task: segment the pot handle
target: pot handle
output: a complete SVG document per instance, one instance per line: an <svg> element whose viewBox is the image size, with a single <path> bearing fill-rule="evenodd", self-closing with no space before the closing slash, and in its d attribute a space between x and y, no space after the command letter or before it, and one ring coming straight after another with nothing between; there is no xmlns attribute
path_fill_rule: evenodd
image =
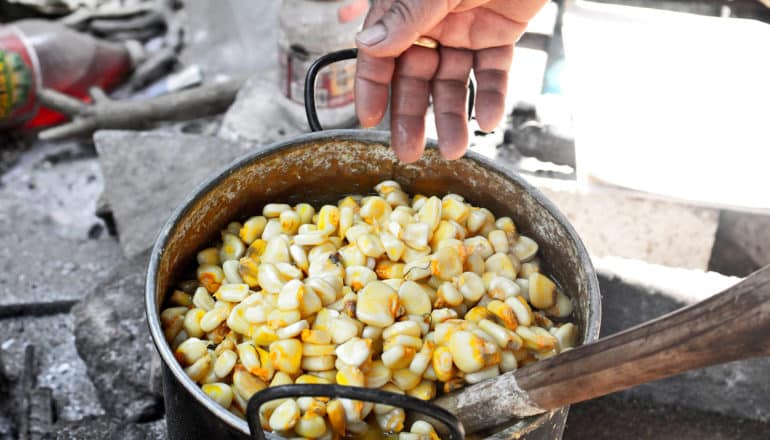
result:
<svg viewBox="0 0 770 440"><path fill-rule="evenodd" d="M315 84L317 75L321 69L333 63L344 60L355 59L358 53L358 49L354 48L349 48L333 52L323 55L316 60L309 68L306 75L304 89L304 98L306 115L309 126L312 131L322 131L323 129L318 118L315 100ZM473 80L469 78L469 83L468 87L469 91L468 104L468 119L471 119L475 98L475 84Z"/></svg>
<svg viewBox="0 0 770 440"><path fill-rule="evenodd" d="M464 428L456 416L446 410L427 401L421 400L410 396L387 392L377 389L329 384L294 384L266 388L254 394L249 400L246 412L246 416L252 438L256 440L264 440L265 436L260 422L259 409L266 402L281 398L300 397L339 397L385 404L398 407L411 411L418 412L442 423L448 430L447 440L463 440L465 436Z"/></svg>

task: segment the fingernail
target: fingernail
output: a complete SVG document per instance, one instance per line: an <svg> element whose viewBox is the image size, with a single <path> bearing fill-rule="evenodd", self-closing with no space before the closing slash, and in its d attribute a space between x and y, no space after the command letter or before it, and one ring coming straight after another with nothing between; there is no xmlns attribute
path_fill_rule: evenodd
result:
<svg viewBox="0 0 770 440"><path fill-rule="evenodd" d="M356 36L356 40L361 44L367 46L371 46L376 44L382 41L386 38L387 34L387 30L385 26L380 23L376 23L376 24L360 32Z"/></svg>

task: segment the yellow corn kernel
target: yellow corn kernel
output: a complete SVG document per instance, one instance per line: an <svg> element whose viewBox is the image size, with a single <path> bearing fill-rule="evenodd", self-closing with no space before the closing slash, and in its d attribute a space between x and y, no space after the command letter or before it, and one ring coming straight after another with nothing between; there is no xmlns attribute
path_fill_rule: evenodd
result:
<svg viewBox="0 0 770 440"><path fill-rule="evenodd" d="M221 262L219 256L219 250L215 247L211 247L201 250L197 255L197 261L199 265L219 265Z"/></svg>
<svg viewBox="0 0 770 440"><path fill-rule="evenodd" d="M391 381L399 388L404 391L408 391L412 389L418 385L422 379L420 374L416 374L408 368L396 369L398 370L393 371Z"/></svg>
<svg viewBox="0 0 770 440"><path fill-rule="evenodd" d="M331 340L331 336L328 331L315 329L311 330L307 329L301 332L301 339L304 343L311 344L322 345L326 345L330 344Z"/></svg>
<svg viewBox="0 0 770 440"><path fill-rule="evenodd" d="M487 318L489 316L489 312L486 307L482 306L476 306L465 312L464 319L470 322L476 323L482 320Z"/></svg>
<svg viewBox="0 0 770 440"><path fill-rule="evenodd" d="M399 183L393 180L385 180L375 185L374 190L380 194L381 196L385 196L395 191L401 191L402 189Z"/></svg>
<svg viewBox="0 0 770 440"><path fill-rule="evenodd" d="M259 286L258 276L259 264L256 260L248 257L244 257L239 260L238 267L238 272L243 282L247 284L251 288Z"/></svg>
<svg viewBox="0 0 770 440"><path fill-rule="evenodd" d="M175 350L175 358L184 366L192 365L200 358L207 355L208 343L196 337L192 337L181 343Z"/></svg>
<svg viewBox="0 0 770 440"><path fill-rule="evenodd" d="M281 229L282 234L292 235L296 233L299 227L302 223L302 221L299 215L296 211L292 210L286 210L281 213L279 218Z"/></svg>
<svg viewBox="0 0 770 440"><path fill-rule="evenodd" d="M533 273L528 277L529 293L529 302L535 307L539 309L548 309L554 306L556 302L556 287L555 283L545 276L538 273Z"/></svg>
<svg viewBox="0 0 770 440"><path fill-rule="evenodd" d="M416 352L414 348L410 347L405 347L400 345L396 345L382 352L381 356L381 360L386 367L392 370L404 368L408 367L414 357Z"/></svg>
<svg viewBox="0 0 770 440"><path fill-rule="evenodd" d="M327 416L332 430L337 436L343 437L346 433L346 417L345 410L339 399L334 399L329 402L326 407Z"/></svg>
<svg viewBox="0 0 770 440"><path fill-rule="evenodd" d="M495 273L500 276L515 280L517 274L517 270L512 260L508 254L497 253L486 259L485 264L486 270Z"/></svg>
<svg viewBox="0 0 770 440"><path fill-rule="evenodd" d="M365 377L363 372L358 368L354 366L350 365L342 365L340 369L338 369L336 376L336 383L342 385L363 387L365 384Z"/></svg>
<svg viewBox="0 0 770 440"><path fill-rule="evenodd" d="M433 196L428 198L420 208L413 206L414 209L418 210L417 219L418 217L419 222L429 225L430 231L434 231L442 218L442 205L441 200L437 197ZM416 204L419 200L415 195L414 202Z"/></svg>
<svg viewBox="0 0 770 440"><path fill-rule="evenodd" d="M370 283L377 280L377 276L374 271L365 266L350 266L345 269L345 284L351 287L353 291L357 292Z"/></svg>
<svg viewBox="0 0 770 440"><path fill-rule="evenodd" d="M482 279L475 272L464 272L453 280L455 286L467 301L472 302L478 301L485 294L485 288Z"/></svg>
<svg viewBox="0 0 770 440"><path fill-rule="evenodd" d="M365 199L359 211L359 214L364 221L369 224L381 224L389 217L392 211L391 206L382 198L377 196L373 196Z"/></svg>
<svg viewBox="0 0 770 440"><path fill-rule="evenodd" d="M280 222L277 218L269 219L264 229L262 234L261 239L268 241L272 239L281 235L282 234Z"/></svg>
<svg viewBox="0 0 770 440"><path fill-rule="evenodd" d="M265 251L267 246L267 241L263 239L259 238L251 243L247 249L246 254L246 258L252 259L256 263L260 262ZM241 258L240 262L244 261Z"/></svg>
<svg viewBox="0 0 770 440"><path fill-rule="evenodd" d="M396 291L386 284L379 281L374 281L369 283L359 292L356 307L356 316L358 320L367 324L379 327L387 327L393 323L399 307L399 296Z"/></svg>
<svg viewBox="0 0 770 440"><path fill-rule="evenodd" d="M218 383L213 383L205 384L201 387L203 392L217 403L225 408L229 408L233 399L233 392L228 384L216 382Z"/></svg>
<svg viewBox="0 0 770 440"><path fill-rule="evenodd" d="M377 276L381 279L402 279L404 275L405 264L401 263L395 263L389 260L381 260L376 264L375 268L375 272Z"/></svg>
<svg viewBox="0 0 770 440"><path fill-rule="evenodd" d="M360 366L369 359L372 353L371 348L373 342L369 339L354 337L344 343L338 346L335 351L337 358L344 362L348 365L356 367Z"/></svg>
<svg viewBox="0 0 770 440"><path fill-rule="evenodd" d="M322 300L315 292L312 288L308 288L305 285L305 290L300 302L300 313L303 318L310 318L314 316L323 306Z"/></svg>
<svg viewBox="0 0 770 440"><path fill-rule="evenodd" d="M343 247L339 249L339 256L341 260L345 267L358 266L365 266L366 264L367 258L357 245L353 243Z"/></svg>
<svg viewBox="0 0 770 440"><path fill-rule="evenodd" d="M432 365L432 370L438 380L444 382L451 380L455 374L453 361L453 357L449 348L448 347L440 346L433 352L431 367Z"/></svg>
<svg viewBox="0 0 770 440"><path fill-rule="evenodd" d="M448 346L452 359L457 367L466 374L475 372L480 370L485 366L484 345L484 340L471 332L460 330L452 333ZM438 377L439 373L434 362L434 368Z"/></svg>
<svg viewBox="0 0 770 440"><path fill-rule="evenodd" d="M250 245L260 237L264 231L265 227L267 223L267 219L263 216L255 216L248 219L243 225L239 232L239 236L241 240Z"/></svg>
<svg viewBox="0 0 770 440"><path fill-rule="evenodd" d="M267 325L251 325L249 329L248 336L256 345L261 346L267 346L279 339L274 329Z"/></svg>
<svg viewBox="0 0 770 440"><path fill-rule="evenodd" d="M528 303L520 294L516 296L507 298L505 302L512 308L519 324L525 326L531 326L534 320L534 315Z"/></svg>
<svg viewBox="0 0 770 440"><path fill-rule="evenodd" d="M188 307L194 304L192 302L192 297L187 293L183 291L179 290L174 290L174 292L170 295L169 299L169 303L175 306L181 306Z"/></svg>
<svg viewBox="0 0 770 440"><path fill-rule="evenodd" d="M546 314L553 317L560 318L565 318L572 314L573 309L573 305L571 299L566 295L560 291L556 290L556 298L555 302L553 306L545 310Z"/></svg>
<svg viewBox="0 0 770 440"><path fill-rule="evenodd" d="M520 235L517 241L513 245L511 249L512 254L516 256L521 262L527 262L534 258L538 251L538 244L532 239L524 235Z"/></svg>
<svg viewBox="0 0 770 440"><path fill-rule="evenodd" d="M540 353L544 353L553 350L557 343L557 339L545 330L539 327L528 327L520 326L516 329L516 333L523 339L525 348Z"/></svg>
<svg viewBox="0 0 770 440"><path fill-rule="evenodd" d="M224 279L224 273L220 266L209 264L203 264L198 267L197 272L197 278L201 285L207 289L211 293L216 292Z"/></svg>
<svg viewBox="0 0 770 440"><path fill-rule="evenodd" d="M270 358L275 368L288 374L296 374L300 369L302 354L302 345L300 341L296 339L286 339L273 342L270 346Z"/></svg>
<svg viewBox="0 0 770 440"><path fill-rule="evenodd" d="M312 222L312 218L315 214L315 210L313 206L309 204L305 203L299 203L294 207L294 211L299 215L300 220L300 224L309 224Z"/></svg>
<svg viewBox="0 0 770 440"><path fill-rule="evenodd" d="M450 219L459 223L464 224L471 212L470 206L454 197L444 197L442 204L442 219Z"/></svg>
<svg viewBox="0 0 770 440"><path fill-rule="evenodd" d="M419 399L424 400L432 400L436 395L436 386L435 382L428 380L421 380L413 389L408 390L406 394Z"/></svg>
<svg viewBox="0 0 770 440"><path fill-rule="evenodd" d="M455 318L459 315L455 310L448 308L441 308L439 309L435 309L430 313L431 325L434 326L447 320Z"/></svg>
<svg viewBox="0 0 770 440"><path fill-rule="evenodd" d="M493 300L486 305L489 312L498 318L505 326L507 328L514 331L519 325L514 312L511 306L499 300Z"/></svg>
<svg viewBox="0 0 770 440"><path fill-rule="evenodd" d="M205 355L198 359L191 365L185 369L185 373L195 382L199 383L203 381L208 374L211 367L211 356Z"/></svg>
<svg viewBox="0 0 770 440"><path fill-rule="evenodd" d="M579 336L577 326L571 323L565 323L553 331L553 334L557 341L557 348L560 352L575 347Z"/></svg>
<svg viewBox="0 0 770 440"><path fill-rule="evenodd" d="M430 243L431 248L435 251L438 247L441 242L446 240L459 238L460 232L456 224L448 221L442 220L439 224L432 236Z"/></svg>
<svg viewBox="0 0 770 440"><path fill-rule="evenodd" d="M317 344L304 342L303 345L303 350L302 352L303 356L311 357L316 356L325 356L334 355L336 347L334 344Z"/></svg>
<svg viewBox="0 0 770 440"><path fill-rule="evenodd" d="M336 231L339 224L340 216L340 211L338 207L331 205L324 205L320 210L318 216L318 223L317 221L318 230L330 234Z"/></svg>
<svg viewBox="0 0 770 440"><path fill-rule="evenodd" d="M283 431L293 429L300 419L300 411L294 399L287 399L277 407L272 413L269 418L269 425L272 430Z"/></svg>

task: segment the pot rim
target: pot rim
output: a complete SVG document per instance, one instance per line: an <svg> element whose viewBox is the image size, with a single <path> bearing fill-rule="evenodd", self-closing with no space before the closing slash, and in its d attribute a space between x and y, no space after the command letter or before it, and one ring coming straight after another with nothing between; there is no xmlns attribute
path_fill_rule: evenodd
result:
<svg viewBox="0 0 770 440"><path fill-rule="evenodd" d="M165 339L160 320L159 307L156 303L156 293L155 288L160 261L172 232L178 221L184 217L199 197L213 189L232 173L245 167L255 161L278 153L287 148L317 141L342 140L390 145L390 131L351 129L338 129L313 132L296 136L261 147L238 158L217 170L191 190L174 210L160 230L152 249L146 276L145 289L145 312L152 340L165 365L192 396L218 418L232 428L249 436L250 434L247 422L216 403L202 392L199 386L190 379L176 360L170 347ZM469 150L462 159L472 160L488 170L495 172L518 184L552 215L565 230L576 246L579 262L586 274L589 296L586 338L583 344L598 340L601 320L601 298L597 276L586 248L569 221L543 193L513 172L502 167L486 157ZM538 416L522 433L532 430L544 423L547 413ZM426 148L437 148L437 142L432 139L426 139ZM268 433L270 438L281 438Z"/></svg>

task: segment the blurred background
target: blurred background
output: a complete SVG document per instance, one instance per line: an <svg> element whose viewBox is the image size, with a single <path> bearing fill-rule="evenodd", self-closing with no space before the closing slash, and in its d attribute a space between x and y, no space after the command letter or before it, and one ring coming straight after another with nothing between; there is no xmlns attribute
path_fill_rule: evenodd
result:
<svg viewBox="0 0 770 440"><path fill-rule="evenodd" d="M163 438L165 429L157 359L144 324L142 294L147 252L167 216L193 186L246 151L308 131L301 94L305 69L321 54L352 46L369 3L365 0L0 0L0 335L0 438ZM549 1L516 46L503 123L491 133L482 133L472 120L471 149L511 167L547 194L568 217L587 246L599 273L603 296L602 337L703 299L770 263L770 117L770 3L766 0ZM770 428L770 358L707 368L571 407L563 438L767 439ZM355 127L352 99L353 64L341 63L323 71L315 90L324 127ZM436 136L429 116L428 136Z"/></svg>

